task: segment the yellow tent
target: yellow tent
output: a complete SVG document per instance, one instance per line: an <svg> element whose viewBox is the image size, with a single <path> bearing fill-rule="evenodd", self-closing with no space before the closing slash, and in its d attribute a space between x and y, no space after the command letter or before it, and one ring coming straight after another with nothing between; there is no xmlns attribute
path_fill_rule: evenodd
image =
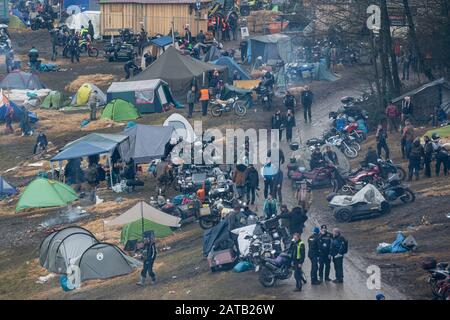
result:
<svg viewBox="0 0 450 320"><path fill-rule="evenodd" d="M71 105L74 106L83 106L87 105L90 96L93 91L97 91L97 96L101 105L104 105L106 102L106 96L98 87L93 84L89 83L85 83L78 89L77 93L73 97Z"/></svg>

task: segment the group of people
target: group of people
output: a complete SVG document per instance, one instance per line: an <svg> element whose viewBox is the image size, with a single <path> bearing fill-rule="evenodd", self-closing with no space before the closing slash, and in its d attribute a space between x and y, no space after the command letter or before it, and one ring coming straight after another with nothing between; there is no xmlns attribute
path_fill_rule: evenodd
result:
<svg viewBox="0 0 450 320"><path fill-rule="evenodd" d="M309 121L311 123L312 119L311 114L311 109L314 99L314 95L310 87L309 86L305 86L300 96L301 105L302 105L304 113L304 119L305 123ZM293 96L289 90L288 89L285 96L283 101L284 105L287 110L291 110L293 114L297 105L297 101L294 95Z"/></svg>

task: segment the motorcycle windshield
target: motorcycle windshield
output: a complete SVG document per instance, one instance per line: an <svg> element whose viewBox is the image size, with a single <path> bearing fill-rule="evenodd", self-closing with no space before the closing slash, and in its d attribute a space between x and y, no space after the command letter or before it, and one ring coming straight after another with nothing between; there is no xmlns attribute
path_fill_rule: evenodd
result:
<svg viewBox="0 0 450 320"><path fill-rule="evenodd" d="M326 150L326 146L330 146L332 151L336 153L338 160L338 164L334 164L341 175L344 175L350 172L351 167L347 157L336 147L332 145L325 145L321 147L321 152L324 154ZM310 166L311 154L312 153L309 147L301 146L298 151L293 151L291 157L296 159L296 161L300 168L304 167L307 172L311 170Z"/></svg>

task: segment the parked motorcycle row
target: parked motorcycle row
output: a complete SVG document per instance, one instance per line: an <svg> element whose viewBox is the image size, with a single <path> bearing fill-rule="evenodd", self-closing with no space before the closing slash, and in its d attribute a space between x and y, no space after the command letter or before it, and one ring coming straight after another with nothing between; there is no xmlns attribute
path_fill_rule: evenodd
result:
<svg viewBox="0 0 450 320"><path fill-rule="evenodd" d="M323 133L323 137L310 139L302 147L297 143L293 143L289 146L293 152L288 167L288 176L291 180L294 190L298 190L301 183L306 181L310 189L331 188L332 192L328 198L334 217L340 222L349 222L357 219L361 219L388 213L394 203L410 203L415 201L415 194L407 185L403 184L406 174L405 169L389 160L378 159L375 163L361 162L361 167L355 170L346 170L344 165L323 160L311 170L307 170L308 165L304 155L311 153L317 148L331 146L336 153L341 153L347 158L351 159L356 158L361 148L360 143L365 140L367 131L366 121L367 114L361 106L370 98L367 94L359 98L347 97L341 98L342 106L337 112L331 112L329 116L331 124L331 128ZM304 156L298 156L300 152Z"/></svg>
<svg viewBox="0 0 450 320"><path fill-rule="evenodd" d="M426 258L422 263L422 268L429 273L428 282L430 284L431 290L433 294L434 299L439 300L450 300L450 267L448 262L441 262L437 263L436 259L432 258Z"/></svg>

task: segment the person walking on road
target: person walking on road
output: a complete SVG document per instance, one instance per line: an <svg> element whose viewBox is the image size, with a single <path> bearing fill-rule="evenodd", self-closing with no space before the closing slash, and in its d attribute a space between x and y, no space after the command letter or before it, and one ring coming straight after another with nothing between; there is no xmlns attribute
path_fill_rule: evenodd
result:
<svg viewBox="0 0 450 320"><path fill-rule="evenodd" d="M273 183L274 183L274 190L273 197L278 200L281 205L282 201L282 194L283 176L283 171L280 169L279 169L277 174L275 175Z"/></svg>
<svg viewBox="0 0 450 320"><path fill-rule="evenodd" d="M208 107L209 101L209 90L205 85L200 91L200 100L202 108L202 116L207 116Z"/></svg>
<svg viewBox="0 0 450 320"><path fill-rule="evenodd" d="M290 91L287 91L283 101L284 105L287 110L291 110L294 114L296 105L296 100L294 96L294 95L291 94Z"/></svg>
<svg viewBox="0 0 450 320"><path fill-rule="evenodd" d="M319 281L324 281L328 282L331 281L330 277L330 267L331 263L330 252L332 237L331 233L327 232L327 225L322 225L320 230L319 243Z"/></svg>
<svg viewBox="0 0 450 320"><path fill-rule="evenodd" d="M187 94L188 112L188 118L192 118L193 110L194 110L195 98L195 88L193 85L190 90L189 90Z"/></svg>
<svg viewBox="0 0 450 320"><path fill-rule="evenodd" d="M305 124L307 122L309 117L309 121L311 124L311 107L313 103L314 97L314 95L309 86L305 86L305 90L301 93L301 102L303 107Z"/></svg>
<svg viewBox="0 0 450 320"><path fill-rule="evenodd" d="M286 133L286 139L288 143L292 142L293 129L296 125L295 117L292 110L290 109L288 109L285 119Z"/></svg>
<svg viewBox="0 0 450 320"><path fill-rule="evenodd" d="M332 281L335 283L343 283L344 275L343 264L344 256L348 251L348 243L346 239L342 236L340 231L338 228L334 228L331 242L330 254L332 259L333 259L333 263L335 271L336 279Z"/></svg>
<svg viewBox="0 0 450 320"><path fill-rule="evenodd" d="M387 133L382 124L379 124L377 130L376 134L377 150L377 155L380 159L381 158L381 154L382 148L385 152L386 159L389 159L390 154L389 149L387 143Z"/></svg>
<svg viewBox="0 0 450 320"><path fill-rule="evenodd" d="M281 142L282 137L282 133L284 128L284 120L280 110L279 110L272 116L271 123L271 129L275 130L279 130L279 139Z"/></svg>
<svg viewBox="0 0 450 320"><path fill-rule="evenodd" d="M311 263L311 274L310 272L311 280L311 284L314 285L318 285L322 283L318 279L318 265L319 261L320 237L320 230L317 226L313 229L313 233L308 239L308 258L310 259Z"/></svg>
<svg viewBox="0 0 450 320"><path fill-rule="evenodd" d="M253 164L250 164L246 170L245 175L245 181L247 189L246 195L247 203L253 205L255 204L256 190L258 189L259 183L259 175Z"/></svg>
<svg viewBox="0 0 450 320"><path fill-rule="evenodd" d="M305 282L302 268L305 258L305 246L301 240L301 236L299 233L295 233L293 237L293 242L291 245L291 254L292 260L294 267L294 276L296 283L296 287L294 291L298 292L302 291L302 287L304 282Z"/></svg>
<svg viewBox="0 0 450 320"><path fill-rule="evenodd" d="M149 275L151 279L153 284L156 283L156 276L154 272L153 271L153 265L157 255L156 245L154 240L150 238L145 238L144 241L143 255L142 255L144 262L143 268L141 272L140 281L136 284L144 287L145 283L147 274Z"/></svg>

